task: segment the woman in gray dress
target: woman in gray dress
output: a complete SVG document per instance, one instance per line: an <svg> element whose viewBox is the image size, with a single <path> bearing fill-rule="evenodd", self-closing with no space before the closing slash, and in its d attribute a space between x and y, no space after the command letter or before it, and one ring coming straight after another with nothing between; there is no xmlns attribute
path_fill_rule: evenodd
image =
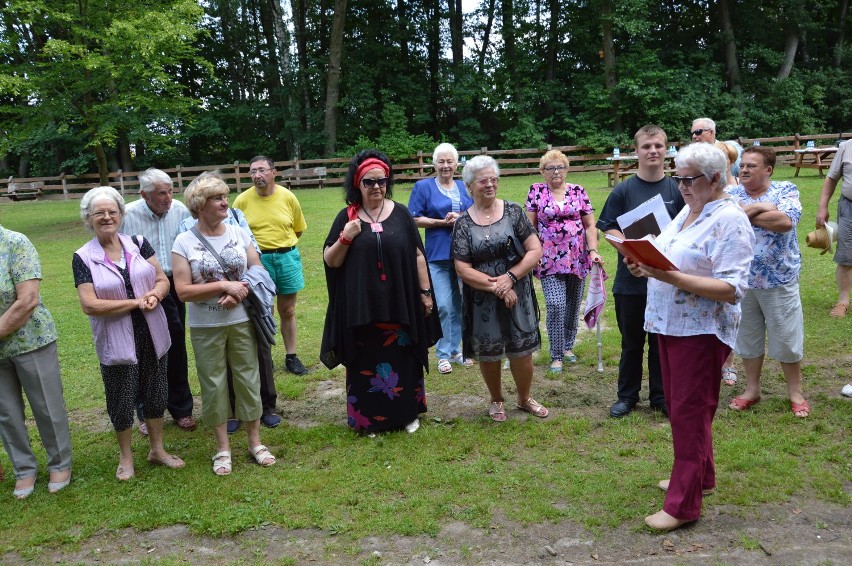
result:
<svg viewBox="0 0 852 566"><path fill-rule="evenodd" d="M454 225L452 249L456 270L463 282L463 357L477 360L490 395L489 415L496 422L506 421L501 380L501 360L504 354L509 358L511 371L516 384L518 408L541 418L548 416L548 410L530 396L533 369L532 354L540 348L539 314L530 273L538 264L542 254L541 246L535 230L518 204L498 199L496 195L499 181L499 168L495 160L488 156L477 156L465 164L462 176L474 203Z"/></svg>

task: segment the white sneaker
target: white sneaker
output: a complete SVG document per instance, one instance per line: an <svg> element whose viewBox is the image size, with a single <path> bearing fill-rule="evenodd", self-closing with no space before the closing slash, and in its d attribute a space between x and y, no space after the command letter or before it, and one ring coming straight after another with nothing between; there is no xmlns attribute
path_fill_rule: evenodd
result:
<svg viewBox="0 0 852 566"><path fill-rule="evenodd" d="M416 432L420 427L420 423L419 419L416 419L404 427L405 429L409 434Z"/></svg>
<svg viewBox="0 0 852 566"><path fill-rule="evenodd" d="M852 397L852 384L846 384L842 389L841 391L841 395L848 397Z"/></svg>

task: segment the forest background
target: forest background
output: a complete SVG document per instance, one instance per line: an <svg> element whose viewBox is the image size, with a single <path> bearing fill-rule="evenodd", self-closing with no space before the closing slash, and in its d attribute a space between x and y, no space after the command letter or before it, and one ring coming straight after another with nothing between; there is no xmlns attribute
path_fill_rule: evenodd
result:
<svg viewBox="0 0 852 566"><path fill-rule="evenodd" d="M395 157L431 150L437 141L450 141L461 149L537 147L547 144L580 144L602 149L628 143L632 132L647 122L659 123L674 140L687 140L690 120L701 115L716 118L720 139L840 131L852 125L852 54L846 40L848 0L463 0L0 0L0 176L36 176L99 171L104 182L107 171L228 163L262 153L279 160L349 155L362 147L377 146Z"/></svg>

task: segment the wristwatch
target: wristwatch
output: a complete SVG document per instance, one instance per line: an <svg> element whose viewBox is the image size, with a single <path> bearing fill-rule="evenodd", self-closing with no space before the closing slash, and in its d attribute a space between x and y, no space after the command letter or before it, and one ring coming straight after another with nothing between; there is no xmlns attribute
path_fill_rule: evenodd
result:
<svg viewBox="0 0 852 566"><path fill-rule="evenodd" d="M432 290L430 289L421 289L420 292L422 295L427 296L431 296L432 292Z"/></svg>

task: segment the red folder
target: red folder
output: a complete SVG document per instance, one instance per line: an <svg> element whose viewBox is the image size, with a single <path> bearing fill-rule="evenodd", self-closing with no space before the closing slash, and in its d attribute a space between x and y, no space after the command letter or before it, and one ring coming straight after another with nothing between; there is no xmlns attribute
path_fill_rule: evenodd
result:
<svg viewBox="0 0 852 566"><path fill-rule="evenodd" d="M631 262L644 264L659 269L667 271L676 271L680 269L666 256L653 240L648 237L640 239L622 239L606 233L606 240Z"/></svg>

